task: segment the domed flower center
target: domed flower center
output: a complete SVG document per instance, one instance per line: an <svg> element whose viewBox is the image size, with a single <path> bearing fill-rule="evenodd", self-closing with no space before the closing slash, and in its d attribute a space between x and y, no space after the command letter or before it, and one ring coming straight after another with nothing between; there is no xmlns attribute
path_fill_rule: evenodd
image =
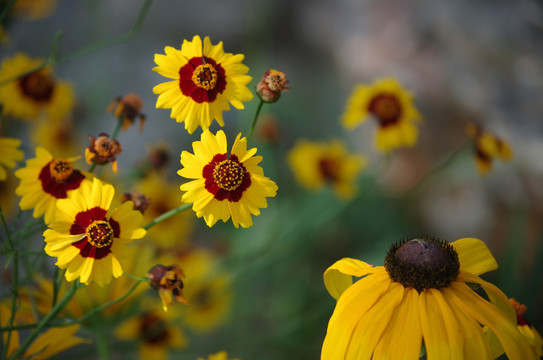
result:
<svg viewBox="0 0 543 360"><path fill-rule="evenodd" d="M327 180L332 181L338 181L339 177L340 168L339 170L339 164L337 160L329 157L324 157L319 160L319 165L322 176Z"/></svg>
<svg viewBox="0 0 543 360"><path fill-rule="evenodd" d="M368 110L376 117L382 127L384 127L396 123L399 119L402 112L402 108L399 100L396 96L388 94L379 94L373 98L370 102Z"/></svg>
<svg viewBox="0 0 543 360"><path fill-rule="evenodd" d="M242 166L238 163L234 161L228 159L223 161L216 165L213 172L213 176L216 183L218 187L224 190L228 191L232 191L237 189L241 184L243 180L245 175L245 171Z"/></svg>
<svg viewBox="0 0 543 360"><path fill-rule="evenodd" d="M416 238L403 240L391 246L385 258L385 268L392 280L398 282L407 287L413 287L420 292L425 289L433 288L440 289L448 286L457 279L460 272L460 265L458 255L453 247L449 243L434 239L418 239Z"/></svg>
<svg viewBox="0 0 543 360"><path fill-rule="evenodd" d="M37 72L24 77L19 80L19 85L23 93L34 100L39 102L43 102L48 101L51 97L53 93L54 87L54 81L47 73L43 72Z"/></svg>
<svg viewBox="0 0 543 360"><path fill-rule="evenodd" d="M88 226L86 230L87 241L95 247L100 248L106 247L112 243L114 232L109 222L101 220L96 220Z"/></svg>
<svg viewBox="0 0 543 360"><path fill-rule="evenodd" d="M65 159L58 158L60 159L55 159L50 162L49 167L50 172L52 177L58 182L64 181L72 175L73 171L73 166L71 162Z"/></svg>
<svg viewBox="0 0 543 360"><path fill-rule="evenodd" d="M197 66L193 73L192 78L195 85L205 90L210 90L214 89L217 82L218 74L213 65L208 63Z"/></svg>

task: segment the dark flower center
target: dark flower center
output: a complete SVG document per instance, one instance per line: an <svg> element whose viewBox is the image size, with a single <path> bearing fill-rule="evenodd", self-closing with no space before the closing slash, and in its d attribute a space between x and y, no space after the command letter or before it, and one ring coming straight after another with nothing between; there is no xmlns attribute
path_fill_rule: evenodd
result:
<svg viewBox="0 0 543 360"><path fill-rule="evenodd" d="M460 272L460 265L458 255L452 245L446 242L432 238L428 239L415 239L406 239L392 245L385 258L385 268L392 280L398 282L407 287L413 287L420 292L425 289L433 288L440 289L448 286L457 279Z"/></svg>
<svg viewBox="0 0 543 360"><path fill-rule="evenodd" d="M232 191L238 188L241 184L244 178L245 172L241 165L234 161L228 159L223 161L216 165L213 172L213 176L218 187L224 190L228 191Z"/></svg>
<svg viewBox="0 0 543 360"><path fill-rule="evenodd" d="M106 247L112 243L114 232L109 222L101 220L97 220L92 222L86 229L86 234L88 242L95 247L100 248Z"/></svg>
<svg viewBox="0 0 543 360"><path fill-rule="evenodd" d="M198 65L194 71L192 77L192 79L195 85L205 90L210 90L214 89L217 82L218 74L212 64L206 63L207 64Z"/></svg>
<svg viewBox="0 0 543 360"><path fill-rule="evenodd" d="M45 102L49 100L52 96L55 84L53 79L46 73L42 72L37 72L24 77L19 80L19 85L23 93L34 100L38 102Z"/></svg>
<svg viewBox="0 0 543 360"><path fill-rule="evenodd" d="M322 176L327 180L333 182L339 180L339 164L337 160L329 157L324 157L319 160L319 166Z"/></svg>
<svg viewBox="0 0 543 360"><path fill-rule="evenodd" d="M166 343L169 337L168 326L163 319L154 314L150 313L144 313L142 317L140 325L140 334L144 341L148 343L155 344Z"/></svg>
<svg viewBox="0 0 543 360"><path fill-rule="evenodd" d="M73 166L71 162L67 160L59 158L60 159L55 159L50 162L49 167L50 173L53 178L58 182L64 181L72 175L73 171Z"/></svg>
<svg viewBox="0 0 543 360"><path fill-rule="evenodd" d="M371 99L368 110L377 118L381 127L385 127L392 124L396 123L399 119L402 113L402 109L401 104L399 100L395 95L389 94L380 94Z"/></svg>

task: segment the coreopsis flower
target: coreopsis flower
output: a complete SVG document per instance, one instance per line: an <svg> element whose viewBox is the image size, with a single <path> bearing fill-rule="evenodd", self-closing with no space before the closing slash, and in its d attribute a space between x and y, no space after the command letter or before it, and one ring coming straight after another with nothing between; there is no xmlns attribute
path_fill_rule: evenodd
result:
<svg viewBox="0 0 543 360"><path fill-rule="evenodd" d="M313 142L306 140L300 140L289 152L287 156L288 162L294 174L297 181L307 188L314 190L320 190L327 184L331 185L338 196L344 198L348 198L354 195L356 188L355 181L357 176L363 169L367 161L362 156L350 154L345 147L342 141L338 140L334 140L328 143L324 142Z"/></svg>
<svg viewBox="0 0 543 360"><path fill-rule="evenodd" d="M513 305L517 318L517 327L526 339L534 351L538 359L543 355L543 339L535 327L527 321L524 315L528 308L525 305L521 304L511 297L510 300Z"/></svg>
<svg viewBox="0 0 543 360"><path fill-rule="evenodd" d="M17 161L22 161L24 158L24 153L19 148L21 144L21 140L13 138L8 138L0 137L0 153L2 154L0 158L0 181L6 180L7 176L7 172L5 167L10 168L14 168Z"/></svg>
<svg viewBox="0 0 543 360"><path fill-rule="evenodd" d="M375 144L378 150L385 152L401 147L411 147L417 142L418 132L417 123L421 117L414 105L412 94L405 89L393 78L385 78L377 81L370 85L358 84L348 100L345 111L342 117L342 122L345 127L352 129L369 118L375 118L378 128L375 137Z"/></svg>
<svg viewBox="0 0 543 360"><path fill-rule="evenodd" d="M119 325L115 331L115 335L122 340L135 340L139 342L139 359L167 360L169 349L181 349L187 346L188 340L184 333L177 326L179 319L173 318L170 313L166 314L162 310L155 306L144 304L145 311L134 316Z"/></svg>
<svg viewBox="0 0 543 360"><path fill-rule="evenodd" d="M168 310L168 306L173 304L175 300L188 305L188 299L184 296L183 291L184 284L182 280L185 276L181 268L175 264L174 265L166 266L159 264L152 267L147 274L151 287L157 290L162 301L163 308L165 312Z"/></svg>
<svg viewBox="0 0 543 360"><path fill-rule="evenodd" d="M121 197L120 202L123 203L127 201L132 201L133 205L133 209L138 211L144 214L146 209L148 208L152 200L143 194L136 192L128 193L130 192L125 192Z"/></svg>
<svg viewBox="0 0 543 360"><path fill-rule="evenodd" d="M185 39L180 50L168 46L164 48L166 54L155 54L154 62L159 65L152 69L161 75L174 80L154 86L153 92L158 95L156 108L171 109L171 117L180 122L185 122L185 128L191 135L199 125L204 130L208 129L214 119L222 126L224 126L222 112L230 109L229 103L237 109L244 109L243 103L252 99L252 92L246 87L252 78L246 75L249 69L242 62L244 55L240 54L224 53L222 41L213 46L209 37L205 37L203 43L199 36L194 36L191 42Z"/></svg>
<svg viewBox="0 0 543 360"><path fill-rule="evenodd" d="M92 184L89 180L81 184L80 189L71 193L69 199L58 200L55 220L48 225L49 229L44 232L46 245L45 252L50 256L58 258L56 265L63 269L67 269L65 276L68 282L79 278L82 283L89 284L92 280L101 286L110 283L112 275L117 278L123 274L122 267L118 259L125 251L125 245L144 236L146 232L140 225L142 221L142 214L134 209L132 202L126 202L114 210L109 209L115 192L112 186L94 178Z"/></svg>
<svg viewBox="0 0 543 360"><path fill-rule="evenodd" d="M66 199L71 192L79 188L87 175L81 171L73 168L73 162L79 157L69 158L54 158L45 148L36 147L36 157L28 160L25 167L20 169L15 172L15 176L22 180L16 190L16 194L22 197L20 203L20 209L25 210L34 209L33 216L37 218L43 215L46 223L50 223L52 221L56 211L56 202L60 199Z"/></svg>
<svg viewBox="0 0 543 360"><path fill-rule="evenodd" d="M256 86L256 92L258 96L263 102L268 103L273 103L279 100L281 93L286 90L290 89L287 85L288 81L284 73L273 69L270 69L265 72L260 81Z"/></svg>
<svg viewBox="0 0 543 360"><path fill-rule="evenodd" d="M467 134L474 139L475 155L475 164L478 171L481 176L485 176L492 168L493 160L497 158L505 162L510 161L513 155L512 149L508 143L489 132L474 124L470 123L466 128Z"/></svg>
<svg viewBox="0 0 543 360"><path fill-rule="evenodd" d="M85 150L85 158L87 163L90 164L104 165L108 163L112 163L113 172L117 173L117 166L116 155L119 155L122 151L122 147L120 143L116 140L110 140L108 133L100 133L97 139L92 136L89 136L90 141L90 145Z"/></svg>
<svg viewBox="0 0 543 360"><path fill-rule="evenodd" d="M428 360L439 359L494 359L484 325L502 345L509 359L535 359L535 355L527 342L517 328L514 310L506 296L495 286L476 276L497 268L497 263L484 243L475 238L464 238L449 244L435 239L414 239L404 240L393 245L387 253L384 266L373 266L357 259L347 258L338 261L325 271L324 280L326 289L338 301L329 323L321 354L323 360L370 358L377 359L419 359L423 341ZM486 300L475 292L472 287L482 288L490 300ZM353 277L361 278L353 283Z"/></svg>
<svg viewBox="0 0 543 360"><path fill-rule="evenodd" d="M240 360L239 358L231 359L228 358L228 353L225 351L220 351L214 354L210 354L207 359L208 360ZM198 360L206 360L206 359L199 357Z"/></svg>
<svg viewBox="0 0 543 360"><path fill-rule="evenodd" d="M198 217L203 217L210 228L219 220L226 222L230 217L236 229L240 224L244 229L253 225L251 215L260 215L260 208L267 208L266 197L274 197L277 192L277 184L263 175L263 170L258 164L262 160L262 156L254 156L258 149L254 148L247 150L247 138L241 138L241 133L237 136L230 155L227 154L227 140L223 130L218 131L214 136L208 129L201 134L201 141L193 142L194 155L184 150L181 155L181 163L184 167L177 173L183 177L194 180L180 186L180 190L186 191L181 200L186 203L193 203L193 209Z"/></svg>
<svg viewBox="0 0 543 360"><path fill-rule="evenodd" d="M138 117L140 121L139 124L139 131L142 131L146 120L146 116L139 111L143 108L143 102L139 96L133 93L129 93L123 97L116 97L112 103L108 107L106 111L110 112L113 111L115 117L123 120L122 129L126 131L136 120Z"/></svg>
<svg viewBox="0 0 543 360"><path fill-rule="evenodd" d="M0 70L0 82L8 81L10 82L0 87L0 102L4 114L24 119L33 120L41 116L51 119L60 119L66 116L73 107L74 103L74 90L69 83L56 79L53 74L52 69L48 67L20 78L16 78L44 64L45 60L40 58L34 59L22 53L18 53L14 56L6 58L2 63Z"/></svg>
<svg viewBox="0 0 543 360"><path fill-rule="evenodd" d="M30 137L33 145L43 147L47 149L52 153L58 156L67 156L71 154L78 153L80 150L80 142L78 141L73 122L68 118L51 121L42 121L37 124L33 124L33 128Z"/></svg>

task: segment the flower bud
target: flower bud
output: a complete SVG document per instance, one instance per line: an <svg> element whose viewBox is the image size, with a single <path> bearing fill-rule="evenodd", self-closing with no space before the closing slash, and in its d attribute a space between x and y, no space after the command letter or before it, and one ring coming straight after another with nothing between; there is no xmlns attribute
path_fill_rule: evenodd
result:
<svg viewBox="0 0 543 360"><path fill-rule="evenodd" d="M287 87L288 80L286 80L285 74L279 71L272 69L265 72L260 82L256 86L256 92L261 100L267 103L274 103L280 98L281 92L289 89L288 85Z"/></svg>

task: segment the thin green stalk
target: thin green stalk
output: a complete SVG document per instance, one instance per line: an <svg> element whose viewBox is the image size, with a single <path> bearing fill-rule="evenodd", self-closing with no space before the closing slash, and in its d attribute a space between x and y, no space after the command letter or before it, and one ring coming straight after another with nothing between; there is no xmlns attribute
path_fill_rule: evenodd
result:
<svg viewBox="0 0 543 360"><path fill-rule="evenodd" d="M251 128L247 137L247 141L249 141L255 129L258 118L261 110L264 103L264 101L260 100L259 104L256 111L252 124Z"/></svg>
<svg viewBox="0 0 543 360"><path fill-rule="evenodd" d="M98 330L99 331L95 331L95 335L98 353L98 358L102 360L106 360L110 359L109 352L109 347L108 343L107 338L102 332Z"/></svg>
<svg viewBox="0 0 543 360"><path fill-rule="evenodd" d="M14 247L11 237L10 232L5 219L1 205L0 206L0 215L6 234L10 248L13 253L13 278L12 301L11 312L9 322L9 326L13 326L16 311L17 311L18 285L18 255ZM2 360L6 357L9 346L11 340L12 330L8 331L6 347L5 345Z"/></svg>
<svg viewBox="0 0 543 360"><path fill-rule="evenodd" d="M176 214L186 210L190 208L193 204L185 204L177 208L171 210L159 216L143 227L146 231L147 230L153 226L171 217Z"/></svg>
<svg viewBox="0 0 543 360"><path fill-rule="evenodd" d="M66 294L37 325L36 327L24 342L10 358L10 360L15 359L21 356L34 339L38 336L40 332L68 303L75 293L78 287L77 283L75 283Z"/></svg>

